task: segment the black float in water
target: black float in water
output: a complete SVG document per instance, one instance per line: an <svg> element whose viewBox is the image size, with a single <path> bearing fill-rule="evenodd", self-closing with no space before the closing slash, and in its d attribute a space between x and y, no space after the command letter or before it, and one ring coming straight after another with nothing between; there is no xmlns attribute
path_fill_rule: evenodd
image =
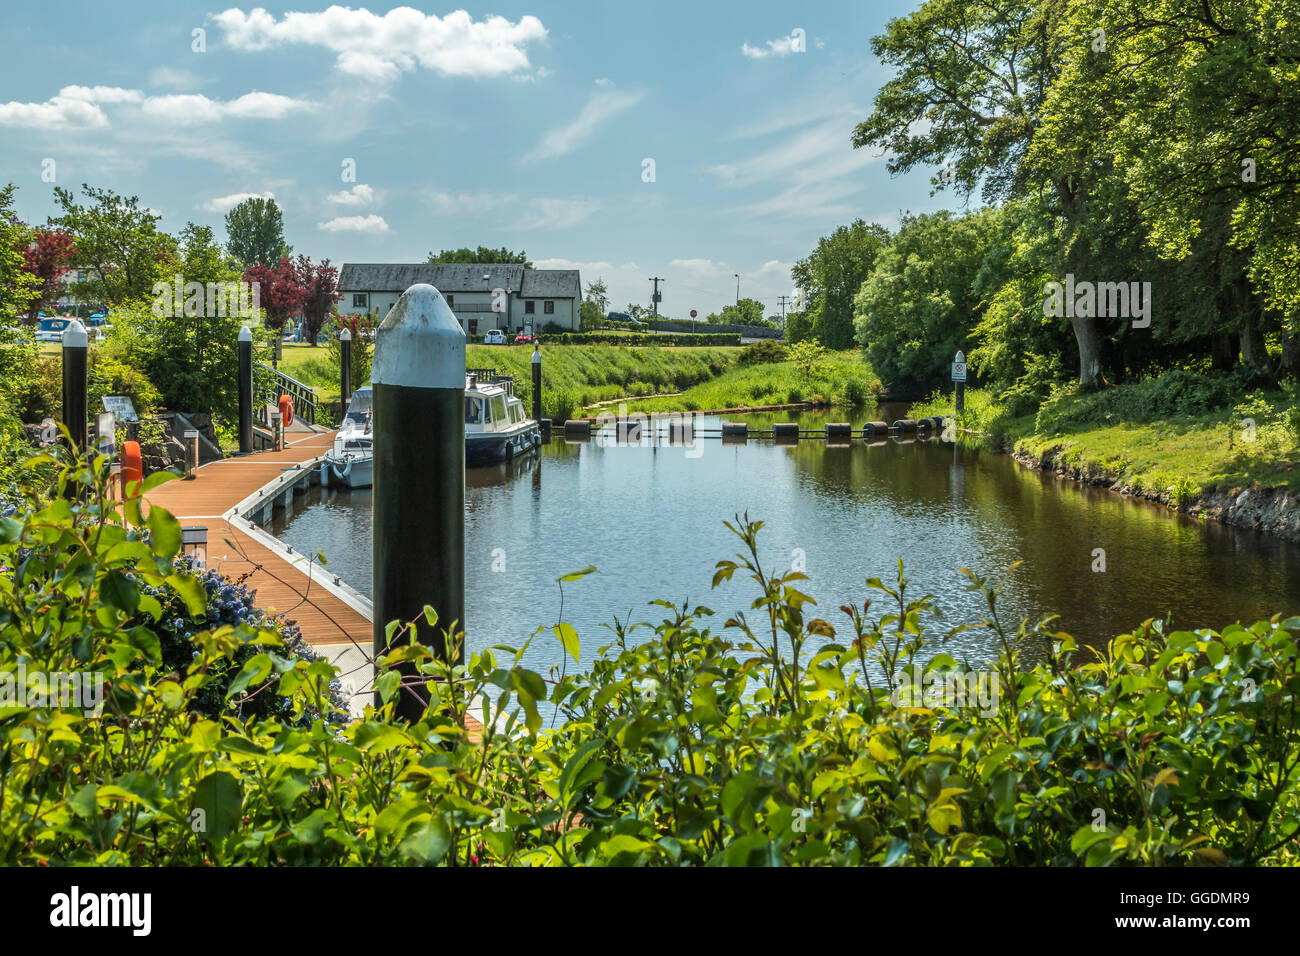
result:
<svg viewBox="0 0 1300 956"><path fill-rule="evenodd" d="M735 443L746 443L748 436L748 424L743 422L723 422L721 429L722 440L724 444Z"/></svg>
<svg viewBox="0 0 1300 956"><path fill-rule="evenodd" d="M892 428L896 432L907 434L916 433L918 426L917 421L910 419L901 419L894 422Z"/></svg>
<svg viewBox="0 0 1300 956"><path fill-rule="evenodd" d="M62 333L62 418L71 438L71 446L74 451L85 450L87 442L87 364L88 338L86 330L80 321L73 319Z"/></svg>
<svg viewBox="0 0 1300 956"><path fill-rule="evenodd" d="M845 422L843 423L827 423L825 427L825 437L828 442L846 442L852 439L852 427L850 423Z"/></svg>
<svg viewBox="0 0 1300 956"><path fill-rule="evenodd" d="M341 378L340 383L340 394L341 406L340 419L346 414L352 391L351 374L352 337L349 329L343 328L339 334Z"/></svg>
<svg viewBox="0 0 1300 956"><path fill-rule="evenodd" d="M800 425L795 422L785 422L783 423L773 423L773 438L776 443L785 444L795 442L799 439Z"/></svg>
<svg viewBox="0 0 1300 956"><path fill-rule="evenodd" d="M465 335L440 293L431 285L417 284L407 288L378 329L372 377L374 450L373 541L374 644L376 655L387 652L386 624L419 620L419 639L447 660L450 651L441 634L464 629L464 560L465 441L464 431ZM397 714L412 721L422 714L427 698L421 690L419 700L402 690L397 707ZM439 619L432 633L422 617L425 604L436 610ZM394 636L394 644L409 643L409 635ZM407 680L415 671L407 669L402 676ZM457 657L463 660L463 644Z"/></svg>
<svg viewBox="0 0 1300 956"><path fill-rule="evenodd" d="M238 355L237 386L239 413L238 432L240 454L247 454L253 452L253 429L252 418L253 388L252 331L246 326L242 326L238 335Z"/></svg>
<svg viewBox="0 0 1300 956"><path fill-rule="evenodd" d="M872 421L864 424L863 429L863 439L869 442L876 441L882 441L887 438L889 431L889 426L884 421Z"/></svg>

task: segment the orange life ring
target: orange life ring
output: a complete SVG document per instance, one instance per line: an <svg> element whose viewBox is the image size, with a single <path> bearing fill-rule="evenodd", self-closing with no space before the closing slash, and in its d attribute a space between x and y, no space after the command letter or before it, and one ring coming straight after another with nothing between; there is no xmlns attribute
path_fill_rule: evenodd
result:
<svg viewBox="0 0 1300 956"><path fill-rule="evenodd" d="M121 455L120 472L123 496L124 501L127 497L130 486L135 485L135 494L139 493L143 475L141 451L139 442L129 440L124 442Z"/></svg>
<svg viewBox="0 0 1300 956"><path fill-rule="evenodd" d="M292 425L294 419L293 404L292 398L288 395L282 395L279 400L278 405L282 420L282 424L286 428Z"/></svg>

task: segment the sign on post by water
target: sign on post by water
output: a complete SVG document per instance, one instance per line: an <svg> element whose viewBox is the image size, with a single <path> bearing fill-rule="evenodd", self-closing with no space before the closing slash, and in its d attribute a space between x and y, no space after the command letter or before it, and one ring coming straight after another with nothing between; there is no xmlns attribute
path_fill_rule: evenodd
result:
<svg viewBox="0 0 1300 956"><path fill-rule="evenodd" d="M951 380L954 382L960 382L964 383L966 380L966 363L963 351L958 351L951 366Z"/></svg>

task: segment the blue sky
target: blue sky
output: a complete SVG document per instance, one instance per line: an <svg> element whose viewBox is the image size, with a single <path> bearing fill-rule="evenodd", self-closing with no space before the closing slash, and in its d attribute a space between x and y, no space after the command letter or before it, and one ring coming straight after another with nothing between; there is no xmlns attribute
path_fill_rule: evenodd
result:
<svg viewBox="0 0 1300 956"><path fill-rule="evenodd" d="M929 170L893 180L876 152L852 149L848 137L888 75L870 53L869 38L917 3L511 3L458 7L223 6L183 2L109 4L100 0L8 8L0 104L0 181L17 183L19 213L35 223L54 213L49 175L66 188L85 182L140 196L173 232L190 220L213 225L223 239L222 212L241 195L273 195L284 211L288 239L297 252L334 261L421 261L429 250L465 245L522 248L541 266L581 268L584 282L604 276L616 308L649 301L651 275L663 277L661 312L674 316L715 311L741 291L777 311L777 296L793 292L788 268L824 234L857 217L894 226L900 210L925 211L945 205L943 196L930 197ZM203 29L203 52L195 52L194 29Z"/></svg>

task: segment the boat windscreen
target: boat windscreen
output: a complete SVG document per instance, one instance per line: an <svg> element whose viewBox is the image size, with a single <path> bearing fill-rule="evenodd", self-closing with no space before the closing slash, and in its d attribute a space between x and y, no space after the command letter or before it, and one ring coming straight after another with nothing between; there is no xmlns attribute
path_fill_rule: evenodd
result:
<svg viewBox="0 0 1300 956"><path fill-rule="evenodd" d="M360 423L364 423L371 410L372 404L372 394L369 388L358 390L350 399L346 419Z"/></svg>
<svg viewBox="0 0 1300 956"><path fill-rule="evenodd" d="M465 400L465 424L482 424L484 420L483 415L483 402L475 398L467 397Z"/></svg>

